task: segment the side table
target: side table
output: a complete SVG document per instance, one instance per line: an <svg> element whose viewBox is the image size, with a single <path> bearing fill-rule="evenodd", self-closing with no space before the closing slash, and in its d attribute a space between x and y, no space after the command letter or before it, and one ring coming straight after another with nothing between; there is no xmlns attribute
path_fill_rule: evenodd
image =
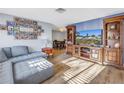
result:
<svg viewBox="0 0 124 93"><path fill-rule="evenodd" d="M53 56L53 48L45 47L46 48L42 48L42 52L46 53L47 55L48 53L48 57Z"/></svg>

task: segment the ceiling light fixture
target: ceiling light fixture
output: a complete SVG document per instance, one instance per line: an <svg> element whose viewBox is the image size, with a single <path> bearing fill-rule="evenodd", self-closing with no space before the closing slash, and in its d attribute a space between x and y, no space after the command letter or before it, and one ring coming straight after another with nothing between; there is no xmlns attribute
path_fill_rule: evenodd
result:
<svg viewBox="0 0 124 93"><path fill-rule="evenodd" d="M58 30L58 31L63 32L67 31L68 30L64 27L60 27Z"/></svg>
<svg viewBox="0 0 124 93"><path fill-rule="evenodd" d="M56 12L60 13L64 13L66 10L63 8L58 8L57 7Z"/></svg>

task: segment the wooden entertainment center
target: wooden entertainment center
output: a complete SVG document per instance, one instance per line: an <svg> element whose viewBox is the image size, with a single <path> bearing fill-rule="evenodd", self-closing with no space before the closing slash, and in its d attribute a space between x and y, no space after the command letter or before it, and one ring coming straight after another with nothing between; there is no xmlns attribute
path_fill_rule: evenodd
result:
<svg viewBox="0 0 124 93"><path fill-rule="evenodd" d="M73 56L87 60L94 62L98 62L98 63L102 64L103 60L102 58L103 54L102 56L103 52L103 48L98 47L94 47L81 45L74 45L73 48Z"/></svg>
<svg viewBox="0 0 124 93"><path fill-rule="evenodd" d="M67 41L68 43L66 45L66 53L69 54L70 54L76 57L87 60L94 62L98 62L98 63L102 64L103 60L103 56L102 58L103 54L103 48L101 47L96 47L90 46L86 45L88 46L84 45L76 45L75 42L75 37L76 27L74 26L69 26L65 27L67 28Z"/></svg>
<svg viewBox="0 0 124 93"><path fill-rule="evenodd" d="M74 56L82 59L87 60L94 62L95 62L106 65L110 65L118 67L123 67L123 59L124 55L123 52L124 46L123 48L124 42L123 43L124 35L124 31L123 33L124 25L124 16L118 16L110 18L105 18L103 21L104 25L103 26L103 45L102 47L98 47L86 45L77 45L75 44L76 30L76 26L72 25L66 27L67 29L67 36L66 53L69 54L70 54Z"/></svg>

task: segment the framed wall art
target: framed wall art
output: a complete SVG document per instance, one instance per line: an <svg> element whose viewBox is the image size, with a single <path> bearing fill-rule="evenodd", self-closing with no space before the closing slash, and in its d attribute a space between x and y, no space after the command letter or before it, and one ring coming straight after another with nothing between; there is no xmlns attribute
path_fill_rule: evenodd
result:
<svg viewBox="0 0 124 93"><path fill-rule="evenodd" d="M21 40L21 39L28 40L33 39L37 39L37 37L41 35L42 31L43 31L41 26L39 26L37 21L35 21L28 19L18 17L14 17L14 22L12 22L8 21L7 24L8 35L14 35L16 39Z"/></svg>
<svg viewBox="0 0 124 93"><path fill-rule="evenodd" d="M0 30L7 30L7 26L2 24L0 24Z"/></svg>

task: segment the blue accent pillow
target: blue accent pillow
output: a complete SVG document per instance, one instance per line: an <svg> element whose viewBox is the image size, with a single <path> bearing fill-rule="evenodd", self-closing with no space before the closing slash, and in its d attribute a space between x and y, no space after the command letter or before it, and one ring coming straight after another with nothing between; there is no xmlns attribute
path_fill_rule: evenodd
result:
<svg viewBox="0 0 124 93"><path fill-rule="evenodd" d="M28 47L26 46L15 46L11 48L12 56L15 57L23 55L29 54Z"/></svg>
<svg viewBox="0 0 124 93"><path fill-rule="evenodd" d="M7 57L7 58L11 58L12 57L11 48L9 47L4 47L6 48L2 48L5 53Z"/></svg>
<svg viewBox="0 0 124 93"><path fill-rule="evenodd" d="M2 49L0 49L0 62L3 62L7 60L7 57Z"/></svg>

